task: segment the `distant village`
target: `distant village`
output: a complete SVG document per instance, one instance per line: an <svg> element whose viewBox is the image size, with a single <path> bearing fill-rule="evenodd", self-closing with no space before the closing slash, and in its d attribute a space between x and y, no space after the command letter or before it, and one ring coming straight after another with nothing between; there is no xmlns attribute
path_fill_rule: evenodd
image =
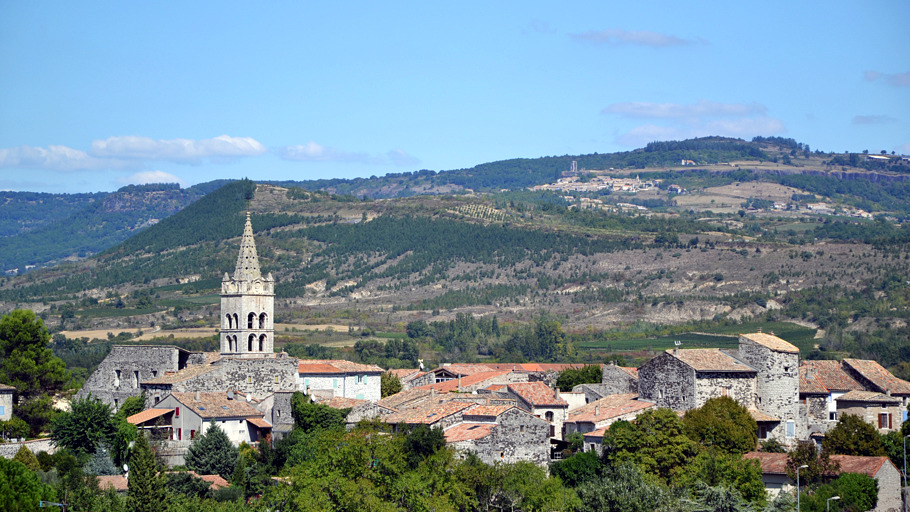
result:
<svg viewBox="0 0 910 512"><path fill-rule="evenodd" d="M261 273L248 215L235 270L222 278L220 352L202 353L164 345L116 345L76 396L93 396L117 409L128 397L145 396L145 410L126 419L162 441L158 454L171 466L181 465L192 440L216 423L235 444L272 442L289 434L294 425L290 398L297 391L328 407L350 410L345 421L351 428L362 419L375 419L395 430L422 425L442 428L447 443L463 454L472 453L487 463L529 461L542 466L561 458L573 433L583 436L583 450L601 453L604 434L615 421L634 420L640 413L657 408L668 408L680 413L703 406L710 398L728 396L746 408L756 422L759 442L774 440L788 448L800 441L820 442L842 414L858 415L882 433L901 429L910 403L910 382L898 379L873 360L801 361L799 348L772 333L742 333L736 349L668 349L638 368L601 364L601 383L582 384L565 393L553 387L561 371L581 365L528 363L443 364L435 368L389 369L401 382L403 391L383 398L379 387L384 368L341 360L305 360L274 352L274 277ZM900 503L900 473L887 457L852 457L842 463L879 480L879 505ZM765 485L772 494L792 488L778 454L753 451L745 457L760 460ZM12 388L0 387L0 421L12 415ZM0 444L0 455L12 457L18 444Z"/></svg>

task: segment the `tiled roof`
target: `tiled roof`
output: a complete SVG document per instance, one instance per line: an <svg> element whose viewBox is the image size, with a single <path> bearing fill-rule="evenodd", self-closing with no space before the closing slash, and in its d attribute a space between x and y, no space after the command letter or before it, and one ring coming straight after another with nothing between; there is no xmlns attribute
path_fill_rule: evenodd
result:
<svg viewBox="0 0 910 512"><path fill-rule="evenodd" d="M104 476L97 476L99 489L104 490L111 488L117 491L128 491L128 483L126 478L122 475L102 475Z"/></svg>
<svg viewBox="0 0 910 512"><path fill-rule="evenodd" d="M367 402L367 400L343 397L334 397L324 400L320 400L314 396L315 401L320 404L328 406L337 409L348 409Z"/></svg>
<svg viewBox="0 0 910 512"><path fill-rule="evenodd" d="M398 409L410 403L419 403L430 399L434 392L428 389L412 388L383 398L377 402L379 405L388 409Z"/></svg>
<svg viewBox="0 0 910 512"><path fill-rule="evenodd" d="M479 405L465 412L466 415L475 416L496 417L516 406L512 405Z"/></svg>
<svg viewBox="0 0 910 512"><path fill-rule="evenodd" d="M439 392L451 392L456 391L462 387L466 387L484 383L484 382L501 376L510 373L510 371L496 371L492 372L488 371L466 375L461 377L446 381L417 387L417 389L433 389Z"/></svg>
<svg viewBox="0 0 910 512"><path fill-rule="evenodd" d="M558 407L569 406L566 401L558 397L554 390L542 382L536 381L537 382L519 383L514 383L506 385L510 392L518 396L526 402L537 407L553 406Z"/></svg>
<svg viewBox="0 0 910 512"><path fill-rule="evenodd" d="M186 473L202 480L210 484L210 489L215 490L232 485L229 482L219 475L200 475L194 471L184 471ZM168 471L167 474L171 474L182 473L178 471Z"/></svg>
<svg viewBox="0 0 910 512"><path fill-rule="evenodd" d="M697 371L732 372L745 372L756 373L756 370L719 349L713 348L711 349L669 349L665 352L685 363Z"/></svg>
<svg viewBox="0 0 910 512"><path fill-rule="evenodd" d="M299 360L298 369L299 373L349 373L353 374L372 373L381 373L385 370L375 365L366 365L343 360ZM310 368L315 369L310 372Z"/></svg>
<svg viewBox="0 0 910 512"><path fill-rule="evenodd" d="M809 366L799 366L799 394L820 394L825 395L829 394L828 389L823 385L816 372L810 372Z"/></svg>
<svg viewBox="0 0 910 512"><path fill-rule="evenodd" d="M17 389L15 387L3 384L0 384L0 392L5 392L10 391L8 392L13 392Z"/></svg>
<svg viewBox="0 0 910 512"><path fill-rule="evenodd" d="M626 393L610 395L589 403L579 408L569 412L568 422L586 422L595 423L608 420L616 417L654 407L653 403L637 401L637 393Z"/></svg>
<svg viewBox="0 0 910 512"><path fill-rule="evenodd" d="M389 415L379 416L384 423L395 424L401 423L412 424L434 424L445 418L462 411L474 405L473 403L454 401L445 402L401 411Z"/></svg>
<svg viewBox="0 0 910 512"><path fill-rule="evenodd" d="M261 429L272 429L272 424L262 418L248 418L248 422Z"/></svg>
<svg viewBox="0 0 910 512"><path fill-rule="evenodd" d="M831 455L830 460L839 464L839 473L860 473L872 477L876 475L885 463L892 463L887 457L838 455ZM787 453L748 452L742 456L746 459L759 460L763 474L786 474Z"/></svg>
<svg viewBox="0 0 910 512"><path fill-rule="evenodd" d="M831 360L809 360L801 362L801 366L813 370L818 380L827 390L832 391L864 390L863 386L850 376L842 367L840 362Z"/></svg>
<svg viewBox="0 0 910 512"><path fill-rule="evenodd" d="M583 434L584 438L588 438L601 440L606 432L610 427L603 427L590 432L588 432Z"/></svg>
<svg viewBox="0 0 910 512"><path fill-rule="evenodd" d="M463 441L467 441L479 439L488 436L497 425L487 423L483 424L479 423L459 423L445 430L444 435L447 443L453 443Z"/></svg>
<svg viewBox="0 0 910 512"><path fill-rule="evenodd" d="M748 408L748 411L752 417L756 422L779 422L780 418L775 417L765 413L755 408Z"/></svg>
<svg viewBox="0 0 910 512"><path fill-rule="evenodd" d="M132 415L127 418L128 422L134 425L138 425L159 417L175 410L173 409L167 409L151 408Z"/></svg>
<svg viewBox="0 0 910 512"><path fill-rule="evenodd" d="M574 363L555 364L547 363L487 363L467 364L455 363L441 366L437 370L444 369L456 374L466 375L470 375L474 373L494 371L538 372L554 371L559 372L569 368L582 368L586 364Z"/></svg>
<svg viewBox="0 0 910 512"><path fill-rule="evenodd" d="M425 374L427 372L422 372L418 369L391 369L386 371L399 378L400 381L405 382L412 380Z"/></svg>
<svg viewBox="0 0 910 512"><path fill-rule="evenodd" d="M204 419L232 417L262 417L263 413L246 401L242 394L236 393L236 398L232 400L228 399L225 392L199 392L199 401L196 400L196 393L188 392L175 392L171 395L185 406L190 409Z"/></svg>
<svg viewBox="0 0 910 512"><path fill-rule="evenodd" d="M885 394L874 391L868 391L852 390L835 399L838 401L853 401L878 403L882 402L895 403L900 403L901 399L897 397L889 396Z"/></svg>
<svg viewBox="0 0 910 512"><path fill-rule="evenodd" d="M176 372L168 372L159 377L143 381L142 384L173 384L185 381L190 378L205 374L211 372L218 367L207 364L202 365L190 365L183 369Z"/></svg>
<svg viewBox="0 0 910 512"><path fill-rule="evenodd" d="M748 340L764 346L774 351L788 353L799 353L799 349L790 343L772 334L762 333L752 333L748 334L741 334L739 338Z"/></svg>
<svg viewBox="0 0 910 512"><path fill-rule="evenodd" d="M879 388L880 391L889 391L893 394L910 394L910 382L905 381L896 377L874 360L844 359L843 364L853 370Z"/></svg>
<svg viewBox="0 0 910 512"><path fill-rule="evenodd" d="M639 375L639 371L638 368L634 367L618 367L622 370L627 373L631 376L637 379L638 379Z"/></svg>

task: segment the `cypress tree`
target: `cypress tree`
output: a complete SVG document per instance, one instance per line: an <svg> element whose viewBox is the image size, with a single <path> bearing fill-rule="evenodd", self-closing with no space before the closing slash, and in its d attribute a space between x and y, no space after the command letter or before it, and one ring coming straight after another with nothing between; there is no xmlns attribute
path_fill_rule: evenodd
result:
<svg viewBox="0 0 910 512"><path fill-rule="evenodd" d="M129 460L129 467L127 509L136 512L156 512L161 510L166 496L165 481L163 474L159 472L159 468L147 439L144 435L140 435L136 441Z"/></svg>

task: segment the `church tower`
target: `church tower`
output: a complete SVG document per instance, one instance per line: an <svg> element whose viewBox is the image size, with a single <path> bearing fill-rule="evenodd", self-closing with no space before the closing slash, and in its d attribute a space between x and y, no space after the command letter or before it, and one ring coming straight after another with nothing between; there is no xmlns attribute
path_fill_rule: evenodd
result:
<svg viewBox="0 0 910 512"><path fill-rule="evenodd" d="M246 222L241 241L240 249L235 270L232 277L225 273L222 281L221 298L221 320L220 351L222 356L241 357L274 357L274 279L270 273L264 279L261 274L249 213L247 212Z"/></svg>

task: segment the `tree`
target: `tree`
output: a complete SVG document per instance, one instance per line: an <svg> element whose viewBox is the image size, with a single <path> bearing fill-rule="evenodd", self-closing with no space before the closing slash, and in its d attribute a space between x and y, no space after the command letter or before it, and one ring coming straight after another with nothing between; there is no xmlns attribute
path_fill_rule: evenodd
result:
<svg viewBox="0 0 910 512"><path fill-rule="evenodd" d="M730 397L725 396L708 399L702 407L687 411L682 421L685 434L691 439L699 442L709 448L713 447L725 453L741 455L755 449L757 440L757 423L746 408Z"/></svg>
<svg viewBox="0 0 910 512"><path fill-rule="evenodd" d="M222 429L212 421L204 433L197 436L188 449L185 459L187 468L197 472L202 475L220 475L226 479L232 478L233 473L239 452Z"/></svg>
<svg viewBox="0 0 910 512"><path fill-rule="evenodd" d="M672 507L674 500L668 490L653 477L642 473L638 466L630 462L623 462L607 469L602 477L596 480L585 482L578 487L577 491L582 503L581 510L594 510L606 512L653 512L659 510L668 510Z"/></svg>
<svg viewBox="0 0 910 512"><path fill-rule="evenodd" d="M127 504L127 509L136 512L155 512L160 511L165 500L166 495L165 486L165 478L157 464L147 438L143 436L139 436L134 445L129 461L129 470Z"/></svg>
<svg viewBox="0 0 910 512"><path fill-rule="evenodd" d="M858 416L844 413L839 419L835 427L827 432L822 443L823 449L832 454L871 456L878 456L887 455L880 436L874 426L866 422Z"/></svg>
<svg viewBox="0 0 910 512"><path fill-rule="evenodd" d="M292 413L296 426L306 431L339 428L344 428L347 411L335 409L326 405L313 403L310 397L298 392L294 392L291 399Z"/></svg>
<svg viewBox="0 0 910 512"><path fill-rule="evenodd" d="M601 383L603 379L601 367L598 365L586 365L581 369L569 368L561 372L554 385L562 391L571 391L574 386L587 383Z"/></svg>
<svg viewBox="0 0 910 512"><path fill-rule="evenodd" d="M55 495L51 487L41 483L37 475L20 462L0 457L0 510L13 511L38 511L40 500L53 500Z"/></svg>
<svg viewBox="0 0 910 512"><path fill-rule="evenodd" d="M813 493L805 493L801 495L801 507L803 511L820 512L827 511L827 499L834 496L840 496L837 505L837 510L848 512L861 512L873 509L877 503L878 491L877 482L872 478L864 474L844 473L835 480L820 487Z"/></svg>
<svg viewBox="0 0 910 512"><path fill-rule="evenodd" d="M731 454L715 449L711 449L700 452L685 469L677 475L676 483L682 487L689 488L696 494L701 483L710 487L726 487L735 490L743 499L760 506L765 505L766 495L760 465L757 461L744 459L738 454Z"/></svg>
<svg viewBox="0 0 910 512"><path fill-rule="evenodd" d="M123 420L133 415L143 411L145 408L146 399L144 394L136 396L132 396L125 399L116 413L116 418Z"/></svg>
<svg viewBox="0 0 910 512"><path fill-rule="evenodd" d="M419 463L445 446L445 439L443 431L440 427L431 427L425 424L419 424L411 429L406 435L404 446L408 462L412 468L416 467Z"/></svg>
<svg viewBox="0 0 910 512"><path fill-rule="evenodd" d="M566 459L552 462L549 467L551 475L560 478L564 484L570 487L577 487L586 482L596 480L603 474L606 469L595 452L590 451L588 452L579 452Z"/></svg>
<svg viewBox="0 0 910 512"><path fill-rule="evenodd" d="M55 417L51 424L52 437L57 446L66 447L78 456L94 454L99 445L103 443L110 445L114 442L117 429L110 406L88 395L85 399L78 399L72 402L71 411L61 413Z"/></svg>
<svg viewBox="0 0 910 512"><path fill-rule="evenodd" d="M381 374L381 397L384 398L398 393L403 389L399 378L390 372L385 372Z"/></svg>
<svg viewBox="0 0 910 512"><path fill-rule="evenodd" d="M34 471L40 470L40 465L36 456L26 445L22 445L18 451L17 451L12 460L20 462L26 466L29 470Z"/></svg>
<svg viewBox="0 0 910 512"><path fill-rule="evenodd" d="M800 441L797 445L788 455L786 466L787 477L796 482L796 469L804 465L809 466L800 470L800 477L801 485L816 487L821 483L831 479L839 469L839 464L835 461L831 461L829 453L824 449L819 452L814 441Z"/></svg>
<svg viewBox="0 0 910 512"><path fill-rule="evenodd" d="M674 411L664 408L649 410L639 415L633 422L621 421L612 424L603 438L604 456L611 465L624 460L635 462L645 472L659 477L667 482L673 472L682 470L697 451L697 445L683 434L681 421Z"/></svg>

